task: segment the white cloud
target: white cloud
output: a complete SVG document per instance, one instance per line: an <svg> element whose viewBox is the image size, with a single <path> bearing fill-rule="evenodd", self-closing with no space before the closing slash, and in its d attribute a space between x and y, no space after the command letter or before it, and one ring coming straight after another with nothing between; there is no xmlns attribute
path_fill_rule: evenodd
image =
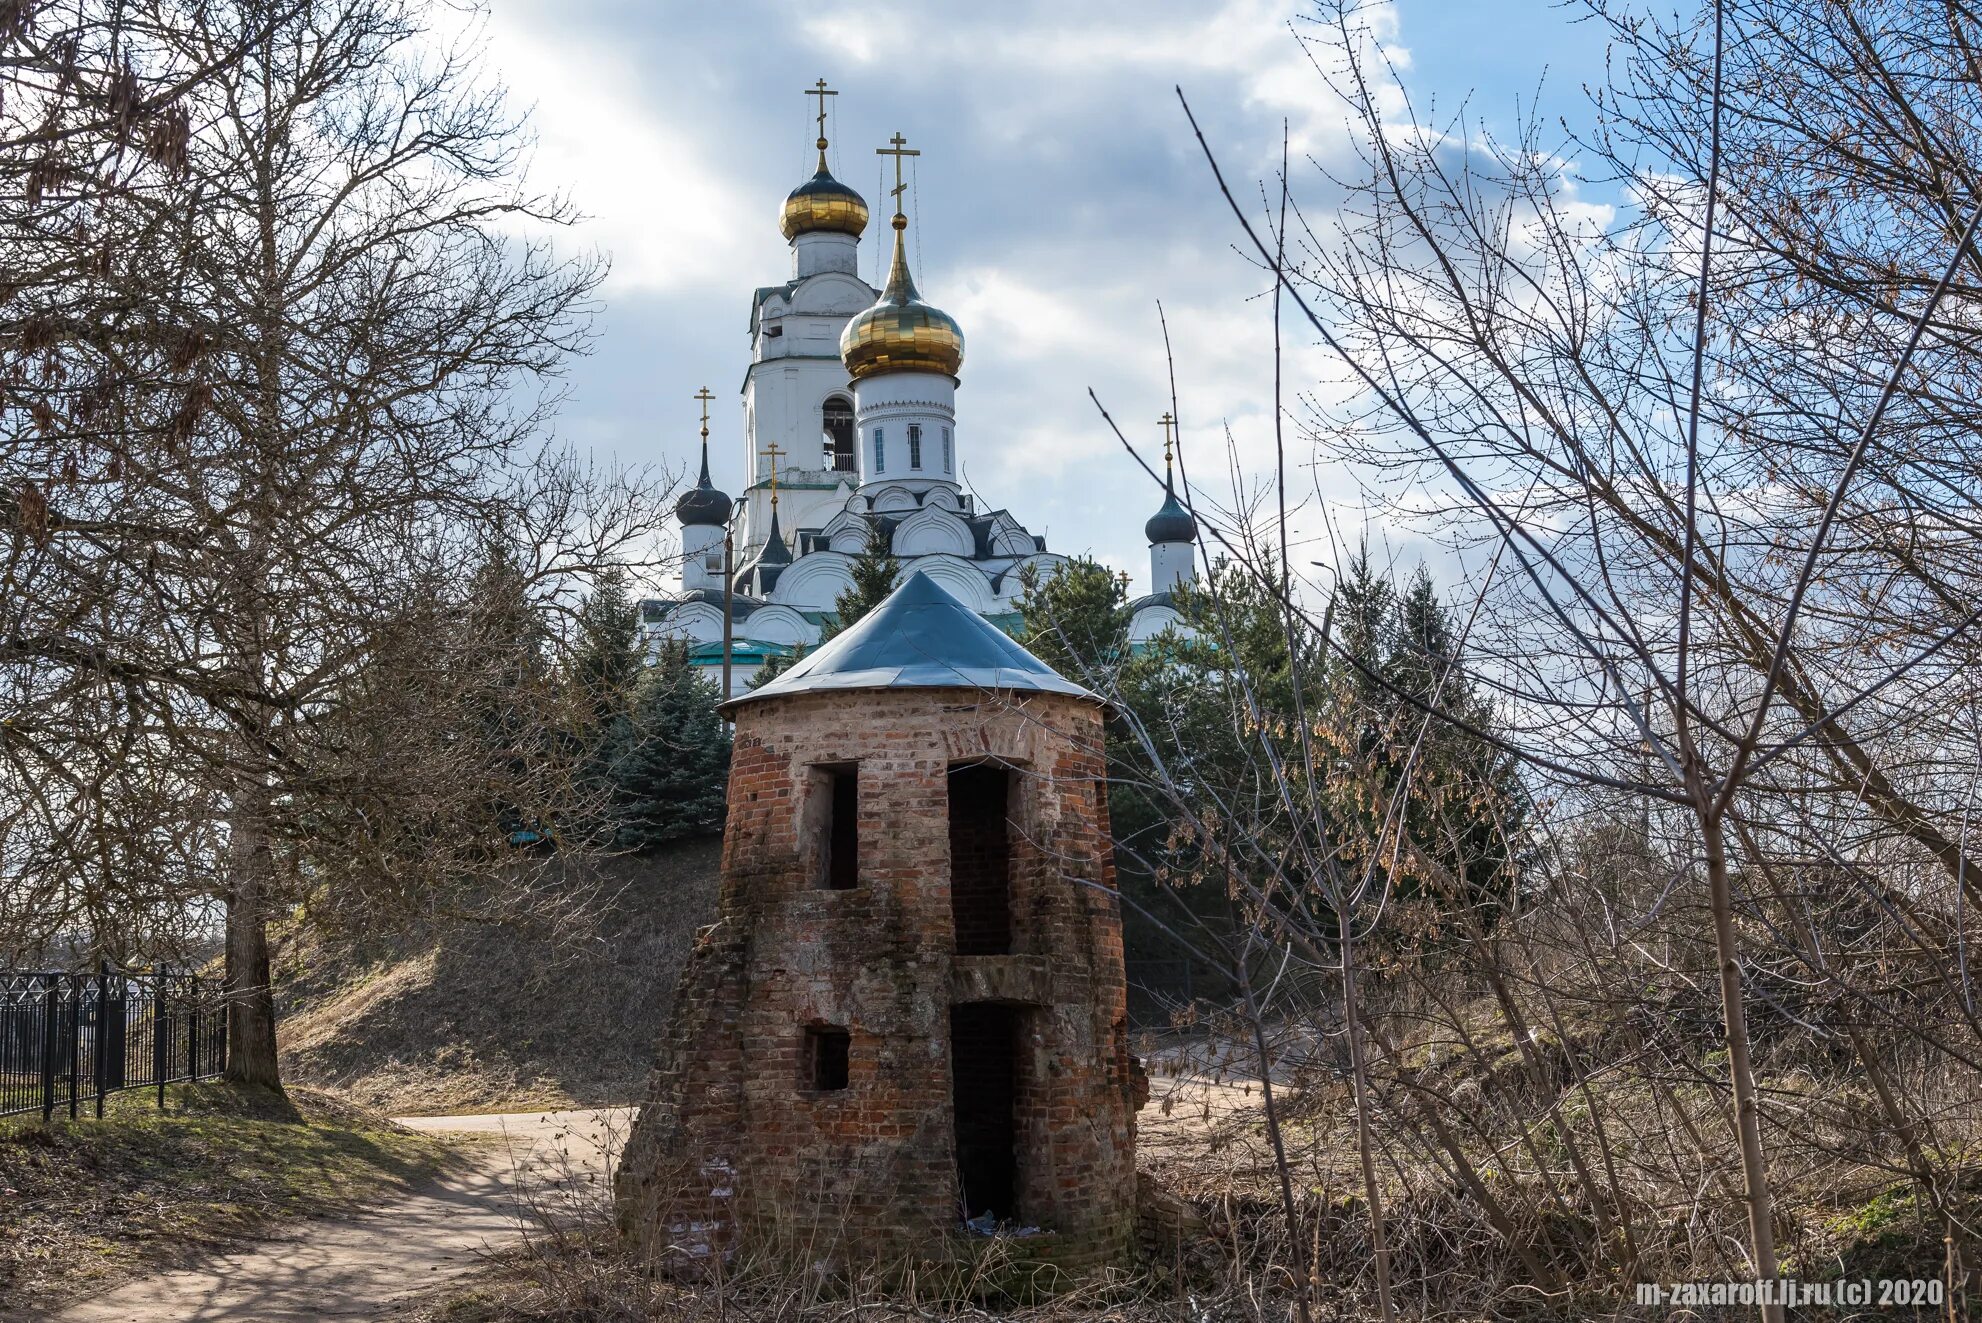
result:
<svg viewBox="0 0 1982 1323"><path fill-rule="evenodd" d="M772 221L782 193L803 178L811 133L800 89L822 74L840 88L833 133L842 176L865 193L875 185L870 146L898 127L930 150L918 161L916 252L923 295L960 318L969 344L958 423L962 460L981 495L1049 533L1055 550L1091 552L1140 576L1147 565L1141 525L1158 500L1087 400L1090 385L1160 467L1155 418L1170 406L1157 300L1168 316L1193 475L1228 506L1226 427L1242 472L1270 472L1273 457L1271 328L1263 276L1231 250L1242 237L1214 189L1171 88L1182 84L1243 204L1279 165L1282 117L1289 121L1296 183L1318 226L1328 223L1329 189L1302 161L1340 162L1349 145L1342 112L1294 31L1295 0L1123 1L1079 7L1026 0L974 7L825 0L802 11L767 3L611 7L609 0L495 0L489 56L520 103L535 106L537 184L565 190L594 219L582 233L615 261L601 346L574 374L573 434L604 439L624 458L683 461L693 438L689 398L700 384L734 390L749 359L744 329L751 288L786 279L788 258ZM1289 313L1285 397L1334 388L1331 365ZM1325 539L1315 485L1330 502L1347 498L1346 476L1295 468L1293 488L1310 494L1297 537ZM735 422L717 416L716 480L734 487L742 474ZM1382 34L1395 36L1393 13L1369 11ZM862 264L872 271L876 226ZM1289 420L1289 448L1305 453Z"/></svg>
<svg viewBox="0 0 1982 1323"><path fill-rule="evenodd" d="M771 204L744 195L732 173L712 158L699 124L665 121L647 101L643 73L623 51L559 31L555 25L530 22L527 7L505 5L496 10L488 31L488 57L518 101L529 107L537 145L531 173L536 184L569 194L587 219L575 230L578 238L610 254L614 263L606 295L673 291L741 268L752 246L743 241L753 223L760 225Z"/></svg>

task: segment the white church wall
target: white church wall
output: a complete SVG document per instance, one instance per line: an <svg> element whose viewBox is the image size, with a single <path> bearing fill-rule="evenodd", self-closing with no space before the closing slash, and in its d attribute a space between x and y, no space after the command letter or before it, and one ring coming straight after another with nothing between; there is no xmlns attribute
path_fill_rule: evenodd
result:
<svg viewBox="0 0 1982 1323"><path fill-rule="evenodd" d="M991 611L995 600L985 575L970 561L958 556L939 554L920 557L904 562L896 580L897 586L918 570L923 572L973 609L981 613Z"/></svg>
<svg viewBox="0 0 1982 1323"><path fill-rule="evenodd" d="M809 644L816 640L817 632L799 611L787 605L767 605L753 611L739 626L739 636L757 641L789 645L802 643Z"/></svg>
<svg viewBox="0 0 1982 1323"><path fill-rule="evenodd" d="M821 531L833 551L850 554L857 554L865 549L869 533L869 524L863 516L843 508Z"/></svg>
<svg viewBox="0 0 1982 1323"><path fill-rule="evenodd" d="M800 279L822 273L830 272L858 275L859 239L854 235L836 231L817 231L798 234L792 241L793 276Z"/></svg>
<svg viewBox="0 0 1982 1323"><path fill-rule="evenodd" d="M1178 624L1181 618L1176 610L1168 606L1152 605L1137 611L1132 618L1129 630L1129 641L1133 644L1142 643L1162 633L1165 629ZM1183 631L1187 637L1191 631Z"/></svg>
<svg viewBox="0 0 1982 1323"><path fill-rule="evenodd" d="M719 641L722 635L722 621L720 609L708 603L693 601L677 605L668 611L662 620L649 627L650 639L673 638L697 642Z"/></svg>
<svg viewBox="0 0 1982 1323"><path fill-rule="evenodd" d="M1016 525L995 527L990 539L991 553L1002 556L1028 557L1038 550L1037 539Z"/></svg>
<svg viewBox="0 0 1982 1323"><path fill-rule="evenodd" d="M1194 571L1195 545L1189 542L1151 544L1150 549L1151 593L1168 592L1178 584L1191 578Z"/></svg>
<svg viewBox="0 0 1982 1323"><path fill-rule="evenodd" d="M864 490L888 482L905 484L918 491L938 483L953 483L956 457L955 439L954 379L929 372L888 372L856 382L855 398Z"/></svg>
<svg viewBox="0 0 1982 1323"><path fill-rule="evenodd" d="M800 558L780 576L771 596L772 602L816 610L830 610L838 595L853 587L849 556L835 551L818 551Z"/></svg>
<svg viewBox="0 0 1982 1323"><path fill-rule="evenodd" d="M1036 571L1039 581L1043 582L1051 576L1057 566L1066 562L1068 557L1055 553L1042 552L1027 556L1013 564L1002 574L997 587L997 601L1007 604L1015 600L1023 593L1022 578L1023 572L1028 566Z"/></svg>
<svg viewBox="0 0 1982 1323"><path fill-rule="evenodd" d="M721 526L701 525L687 525L682 528L682 584L687 589L720 588L724 569L723 530Z"/></svg>
<svg viewBox="0 0 1982 1323"><path fill-rule="evenodd" d="M949 511L938 508L924 507L901 522L893 533L893 550L897 556L915 556L947 554L968 558L975 552L974 539L970 529L963 519Z"/></svg>

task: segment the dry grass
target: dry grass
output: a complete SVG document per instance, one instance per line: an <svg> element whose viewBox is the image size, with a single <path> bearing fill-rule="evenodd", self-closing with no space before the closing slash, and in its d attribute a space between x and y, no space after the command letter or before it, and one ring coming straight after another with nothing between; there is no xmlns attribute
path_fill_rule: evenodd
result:
<svg viewBox="0 0 1982 1323"><path fill-rule="evenodd" d="M57 1302L260 1237L298 1219L346 1213L429 1178L450 1158L452 1143L409 1131L325 1095L295 1089L288 1097L213 1084L171 1086L162 1113L148 1091L113 1096L103 1118L41 1124L39 1118L0 1120L0 1299L42 1318Z"/></svg>
<svg viewBox="0 0 1982 1323"><path fill-rule="evenodd" d="M400 1115L514 1111L611 1105L637 1097L673 999L675 984L696 928L713 918L721 840L708 838L609 863L605 890L612 896L579 932L533 933L487 924L437 921L389 940L364 944L298 943L285 950L279 979L285 1000L281 1030L285 1077L333 1090L362 1105Z"/></svg>
<svg viewBox="0 0 1982 1323"><path fill-rule="evenodd" d="M1025 1302L1001 1293L995 1270L966 1283L908 1279L882 1271L851 1281L806 1270L806 1255L768 1253L724 1264L720 1281L656 1276L614 1235L604 1183L550 1174L535 1186L525 1241L425 1303L413 1323L699 1323L699 1319L787 1323L941 1319L1019 1323L1233 1323L1289 1320L1297 1281L1257 1076L1242 1046L1203 1035L1163 1034L1137 1044L1152 1069L1152 1100L1139 1119L1138 1167L1160 1187L1184 1199L1201 1221L1201 1239L1171 1262L1134 1264L1052 1300ZM1553 1293L1536 1292L1506 1241L1418 1143L1407 1142L1408 1110L1394 1109L1382 1151L1382 1183L1404 1318L1565 1323L1593 1319L1699 1323L1683 1311L1641 1309L1632 1302L1635 1280L1744 1279L1737 1221L1721 1198L1657 1204L1660 1183L1649 1176L1635 1182L1640 1274L1620 1281L1586 1218L1554 1212L1543 1187L1568 1177L1563 1167L1537 1172L1515 1141L1515 1115L1493 1091L1506 1083L1490 1066L1500 1055L1483 1032L1476 1053L1445 1053L1440 1084L1465 1098L1469 1155L1517 1215L1516 1229L1561 1280ZM1941 1231L1900 1179L1826 1123L1775 1138L1782 1160L1787 1270L1809 1278L1941 1275ZM1317 1323L1375 1318L1368 1217L1356 1164L1352 1119L1330 1073L1326 1048L1283 1026L1275 1084L1294 1172L1303 1256L1314 1267L1309 1294ZM1662 1172L1689 1141L1673 1114L1644 1104L1651 1091L1618 1060L1600 1096L1624 1171ZM1834 1110L1864 1088L1845 1073L1826 1079L1780 1077L1769 1081L1778 1100L1794 1089ZM1969 1320L1976 1302L1957 1300L1953 1311L1809 1313L1803 1319ZM1697 1125L1715 1125L1712 1094L1703 1086L1677 1099ZM1969 1203L1982 1219L1982 1188Z"/></svg>

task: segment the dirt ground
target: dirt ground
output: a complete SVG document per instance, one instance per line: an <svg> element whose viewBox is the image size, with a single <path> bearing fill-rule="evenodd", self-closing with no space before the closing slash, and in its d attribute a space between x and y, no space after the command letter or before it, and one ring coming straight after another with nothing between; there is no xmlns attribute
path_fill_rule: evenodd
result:
<svg viewBox="0 0 1982 1323"><path fill-rule="evenodd" d="M479 1265L488 1254L522 1238L535 1212L570 1184L600 1177L631 1112L620 1108L585 1111L405 1118L401 1124L432 1133L468 1133L488 1136L459 1165L411 1192L396 1196L355 1217L306 1223L285 1237L215 1257L194 1268L145 1277L57 1314L55 1323L311 1323L316 1320L390 1319L409 1311L416 1297Z"/></svg>

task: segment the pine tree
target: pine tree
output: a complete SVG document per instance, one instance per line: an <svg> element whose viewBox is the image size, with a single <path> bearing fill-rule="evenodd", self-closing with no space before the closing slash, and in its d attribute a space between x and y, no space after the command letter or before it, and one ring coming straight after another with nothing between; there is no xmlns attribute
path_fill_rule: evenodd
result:
<svg viewBox="0 0 1982 1323"><path fill-rule="evenodd" d="M628 704L642 665L638 612L623 569L612 566L600 572L578 615L579 630L570 671L601 728Z"/></svg>
<svg viewBox="0 0 1982 1323"><path fill-rule="evenodd" d="M582 795L588 806L584 830L594 840L610 841L617 832L617 797L614 766L625 749L636 686L643 669L643 653L639 637L637 612L623 571L613 568L601 572L578 614L578 629L566 670L576 720L568 738L575 744Z"/></svg>
<svg viewBox="0 0 1982 1323"><path fill-rule="evenodd" d="M766 661L748 683L748 688L754 690L762 687L788 671L806 656L809 649L803 643L792 646L792 652L773 656Z"/></svg>
<svg viewBox="0 0 1982 1323"><path fill-rule="evenodd" d="M1095 688L1106 688L1129 654L1128 633L1130 618L1124 580L1090 558L1060 562L1043 580L1030 565L1020 572L1022 591L1017 603L1020 618L1019 641L1060 674Z"/></svg>
<svg viewBox="0 0 1982 1323"><path fill-rule="evenodd" d="M820 643L825 643L852 626L881 603L894 591L901 569L900 561L894 556L885 527L877 519L870 521L866 543L851 565L852 585L836 596L834 617L822 626ZM769 659L750 682L749 687L755 689L766 685L798 664L810 650L805 644L798 644L791 653Z"/></svg>
<svg viewBox="0 0 1982 1323"><path fill-rule="evenodd" d="M1519 882L1519 868L1525 860L1529 801L1512 757L1479 738L1436 719L1427 726L1417 708L1392 694L1393 726L1405 747L1424 729L1405 819L1412 836L1465 893L1443 901L1472 904L1484 925L1490 926ZM1384 674L1395 688L1488 731L1497 723L1490 703L1480 696L1461 661L1450 611L1439 599L1428 572L1421 566L1394 605Z"/></svg>
<svg viewBox="0 0 1982 1323"><path fill-rule="evenodd" d="M724 815L730 755L730 737L717 709L721 696L689 666L686 645L678 641L663 643L655 663L637 678L629 711L616 719L610 772L613 795L614 844L623 849L642 852L669 841L720 830Z"/></svg>
<svg viewBox="0 0 1982 1323"><path fill-rule="evenodd" d="M823 628L821 642L829 640L850 627L881 603L894 591L901 569L900 561L893 554L887 532L878 519L871 519L866 543L851 565L852 585L837 595L835 602L836 619Z"/></svg>
<svg viewBox="0 0 1982 1323"><path fill-rule="evenodd" d="M531 715L541 704L552 681L547 655L549 631L529 595L527 582L511 547L498 543L491 546L472 576L465 609L471 635L482 643L471 685L474 737L496 781L525 782L530 763L542 753L540 742L546 735ZM505 799L490 806L500 830L514 843L535 839L546 827L531 809Z"/></svg>

